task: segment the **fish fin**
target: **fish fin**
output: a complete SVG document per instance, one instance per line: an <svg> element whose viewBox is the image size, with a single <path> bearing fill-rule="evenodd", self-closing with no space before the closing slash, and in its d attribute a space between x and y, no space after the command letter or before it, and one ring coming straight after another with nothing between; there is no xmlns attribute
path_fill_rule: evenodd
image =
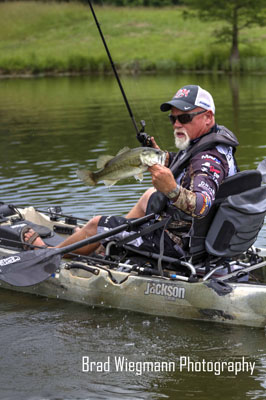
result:
<svg viewBox="0 0 266 400"><path fill-rule="evenodd" d="M135 179L141 181L143 180L143 174L141 171L141 173L134 175Z"/></svg>
<svg viewBox="0 0 266 400"><path fill-rule="evenodd" d="M93 172L92 172L88 170L77 170L76 173L79 179L83 181L86 185L91 186L95 186L97 182L96 183L93 177Z"/></svg>
<svg viewBox="0 0 266 400"><path fill-rule="evenodd" d="M105 180L103 181L105 185L110 187L111 186L115 185L117 182L117 180Z"/></svg>
<svg viewBox="0 0 266 400"><path fill-rule="evenodd" d="M120 150L119 151L116 155L117 156L127 152L131 150L128 146L126 146Z"/></svg>
<svg viewBox="0 0 266 400"><path fill-rule="evenodd" d="M114 156L108 155L103 155L99 156L99 157L97 161L97 168L102 169L100 168L104 168L107 163L112 159L114 158Z"/></svg>

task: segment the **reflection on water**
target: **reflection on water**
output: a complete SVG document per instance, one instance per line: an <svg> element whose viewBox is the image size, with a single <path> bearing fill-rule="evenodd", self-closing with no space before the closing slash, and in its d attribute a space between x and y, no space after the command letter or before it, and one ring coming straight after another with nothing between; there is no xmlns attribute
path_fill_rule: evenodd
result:
<svg viewBox="0 0 266 400"><path fill-rule="evenodd" d="M266 351L264 330L223 326L219 325L158 318L113 310L102 310L24 295L0 291L1 337L0 359L2 370L0 376L2 398L61 399L122 399L173 398L222 399L265 398L265 363ZM61 205L64 212L88 218L97 214L125 214L151 183L150 176L146 173L142 184L130 178L108 189L102 184L95 187L86 187L76 178L76 168L96 169L96 160L100 154L116 154L123 146L138 147L135 132L115 81L113 77L54 78L0 80L1 194L0 200L10 203L43 207L49 205ZM159 111L159 105L172 97L177 88L189 83L199 84L212 92L216 103L217 121L237 133L241 145L236 155L240 169L254 168L266 155L265 131L266 121L266 77L238 77L235 81L224 76L179 75L172 76L123 77L123 84L137 121L145 119L148 133L154 136L162 149L174 150L172 131L167 116ZM85 374L81 372L81 358L84 354L99 361L107 356L122 355L130 360L153 360L174 361L184 354L196 359L227 360L245 355L249 361L256 361L255 378L243 373L237 376L225 374L217 377L210 373L183 372L165 373L150 373L137 376L131 373L103 373ZM266 228L260 234L258 243L265 246Z"/></svg>
<svg viewBox="0 0 266 400"><path fill-rule="evenodd" d="M101 154L115 154L124 146L135 147L139 145L135 137L135 132L115 80L111 77L100 78L82 77L73 78L54 78L19 80L0 80L0 112L1 124L0 129L2 156L0 175L2 181L1 200L24 204L45 205L49 203L62 205L71 213L75 205L75 213L90 215L106 212L126 212L138 197L150 184L150 176L146 174L144 182L139 184L133 179L121 182L109 189L102 184L94 188L85 187L77 178L75 172L77 168L83 167L95 169L97 157ZM210 90L215 98L218 122L233 130L239 138L241 145L237 153L237 157L240 168L254 168L265 156L266 151L264 127L266 122L264 89L263 78L253 77L235 81L231 92L232 81L225 77L209 78L205 76L181 76L161 77L148 76L139 78L127 77L122 79L137 121L146 119L148 133L154 135L162 149L174 150L172 132L166 113L159 112L161 102L171 97L176 88L188 82L198 83Z"/></svg>
<svg viewBox="0 0 266 400"><path fill-rule="evenodd" d="M1 347L6 350L0 354L1 365L5 367L0 376L2 398L9 398L26 399L171 399L179 398L216 399L230 398L234 399L253 398L264 398L265 390L265 330L240 327L235 327L155 317L122 311L91 308L65 302L26 295L0 291L1 308ZM236 374L226 371L217 376L211 372L180 370L178 366L180 357L188 357L194 361L240 361L244 355L246 362L255 362L255 378L246 372ZM115 357L124 357L129 362L153 361L162 362L173 362L177 365L175 371L165 372L152 372L116 371L114 364ZM106 362L110 358L110 370L105 372L82 372L82 356L89 356L91 361Z"/></svg>

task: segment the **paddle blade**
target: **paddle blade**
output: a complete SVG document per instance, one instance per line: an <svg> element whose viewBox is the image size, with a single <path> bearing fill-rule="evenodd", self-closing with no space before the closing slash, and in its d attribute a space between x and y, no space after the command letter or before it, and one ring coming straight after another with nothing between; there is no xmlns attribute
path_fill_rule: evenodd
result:
<svg viewBox="0 0 266 400"><path fill-rule="evenodd" d="M14 254L0 259L0 280L14 286L31 286L47 279L59 268L61 257L57 249L47 248L49 249L41 249L28 251Z"/></svg>
<svg viewBox="0 0 266 400"><path fill-rule="evenodd" d="M262 176L262 182L265 183L266 183L266 159L264 159L264 160L260 162L257 168L261 174Z"/></svg>

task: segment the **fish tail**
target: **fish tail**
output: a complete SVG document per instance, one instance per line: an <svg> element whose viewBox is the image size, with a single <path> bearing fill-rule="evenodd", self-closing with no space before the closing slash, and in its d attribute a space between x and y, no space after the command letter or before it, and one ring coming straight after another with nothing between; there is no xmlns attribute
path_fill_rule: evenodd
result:
<svg viewBox="0 0 266 400"><path fill-rule="evenodd" d="M94 173L88 170L77 170L77 172L76 172L79 179L83 181L86 185L91 186L95 186L97 183L94 178Z"/></svg>

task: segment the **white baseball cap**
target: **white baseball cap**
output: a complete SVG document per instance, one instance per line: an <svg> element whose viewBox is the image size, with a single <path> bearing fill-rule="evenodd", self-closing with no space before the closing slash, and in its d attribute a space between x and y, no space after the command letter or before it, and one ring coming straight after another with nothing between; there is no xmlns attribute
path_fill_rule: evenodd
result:
<svg viewBox="0 0 266 400"><path fill-rule="evenodd" d="M200 107L207 110L211 110L215 115L215 106L213 98L209 92L203 89L197 85L187 85L178 90L174 96L171 101L161 104L160 108L162 112L169 111L172 106L183 111L187 111L195 109L196 107Z"/></svg>

